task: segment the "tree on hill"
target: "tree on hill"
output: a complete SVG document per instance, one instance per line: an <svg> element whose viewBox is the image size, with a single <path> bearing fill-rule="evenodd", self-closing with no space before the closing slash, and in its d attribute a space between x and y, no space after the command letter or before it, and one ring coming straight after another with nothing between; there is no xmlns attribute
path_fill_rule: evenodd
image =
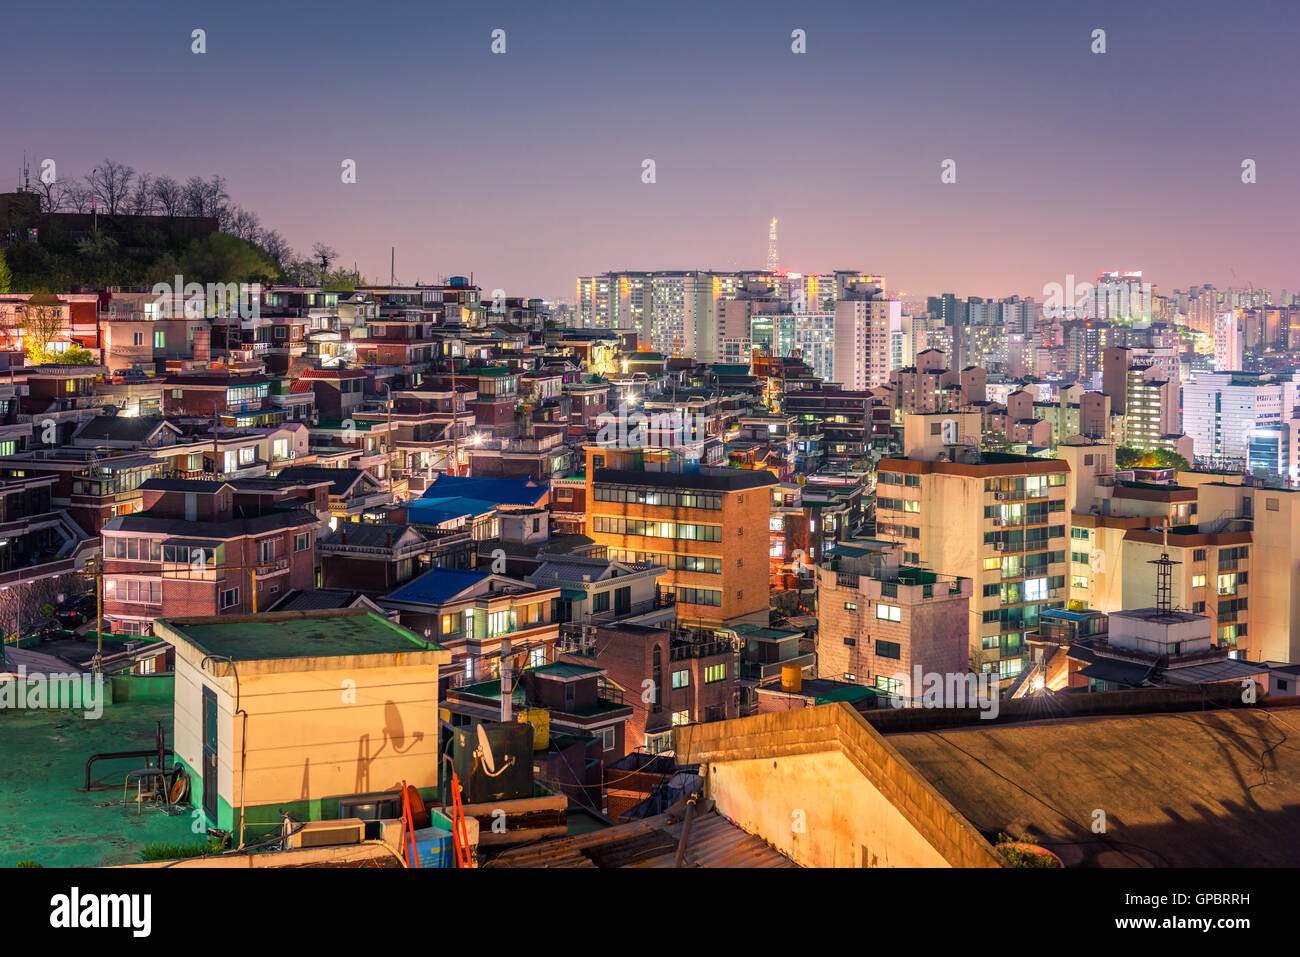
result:
<svg viewBox="0 0 1300 957"><path fill-rule="evenodd" d="M214 233L202 239L194 240L179 259L180 273L189 282L274 282L280 274L279 265L260 248L252 242L222 233Z"/></svg>
<svg viewBox="0 0 1300 957"><path fill-rule="evenodd" d="M61 292L77 287L140 287L174 279L179 267L187 281L292 281L333 286L342 291L353 289L361 279L355 272L333 269L338 252L321 242L300 262L287 240L277 231L263 225L256 214L233 203L223 176L177 178L140 171L107 157L85 174L32 184L43 216L37 242L18 244L7 251L11 290L31 292L41 287ZM214 217L226 238L208 237L195 246L190 239L160 223L123 221L124 215L148 217ZM97 235L76 239L65 222L50 213L89 213L94 209L101 213ZM104 222L116 212L118 218Z"/></svg>
<svg viewBox="0 0 1300 957"><path fill-rule="evenodd" d="M319 267L322 274L328 274L330 265L337 258L338 254L333 248L322 242L318 242L313 245L312 252L312 259Z"/></svg>

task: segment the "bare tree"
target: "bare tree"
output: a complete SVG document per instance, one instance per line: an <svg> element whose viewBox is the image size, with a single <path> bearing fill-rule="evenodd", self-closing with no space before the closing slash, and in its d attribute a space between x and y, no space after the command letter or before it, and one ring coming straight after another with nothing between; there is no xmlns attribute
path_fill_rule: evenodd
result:
<svg viewBox="0 0 1300 957"><path fill-rule="evenodd" d="M157 204L153 186L152 177L147 173L142 173L137 176L134 187L129 198L128 208L129 212L135 215L151 215L155 212Z"/></svg>
<svg viewBox="0 0 1300 957"><path fill-rule="evenodd" d="M312 259L319 267L322 274L327 273L332 262L337 258L338 254L333 248L322 242L318 242L313 245L312 252Z"/></svg>
<svg viewBox="0 0 1300 957"><path fill-rule="evenodd" d="M56 178L54 181L47 183L41 180L34 184L34 190L40 197L41 211L48 213L60 211L67 205L68 193L72 185Z"/></svg>
<svg viewBox="0 0 1300 957"><path fill-rule="evenodd" d="M236 206L229 206L224 212L221 218L221 231L252 242L257 242L262 233L259 219L255 213Z"/></svg>
<svg viewBox="0 0 1300 957"><path fill-rule="evenodd" d="M126 202L130 192L131 182L135 174L134 168L109 159L102 160L96 171L88 175L87 180L93 190L99 207L108 214L115 214L125 211Z"/></svg>
<svg viewBox="0 0 1300 957"><path fill-rule="evenodd" d="M169 176L159 176L153 181L152 192L156 206L165 216L174 217L183 214L185 202L184 189L179 182Z"/></svg>
<svg viewBox="0 0 1300 957"><path fill-rule="evenodd" d="M202 216L205 205L205 195L206 185L201 177L194 176L189 178L182 188L182 204L184 215L191 216Z"/></svg>
<svg viewBox="0 0 1300 957"><path fill-rule="evenodd" d="M257 240L260 246L273 258L283 266L287 266L294 258L294 253L288 242L278 231L272 229L263 231Z"/></svg>
<svg viewBox="0 0 1300 957"><path fill-rule="evenodd" d="M93 194L91 188L85 183L76 182L69 185L65 197L66 206L78 213L89 213L92 208Z"/></svg>
<svg viewBox="0 0 1300 957"><path fill-rule="evenodd" d="M210 180L205 181L200 177L189 177L183 188L183 203L186 215L218 217L230 198L226 188L224 178L215 174Z"/></svg>

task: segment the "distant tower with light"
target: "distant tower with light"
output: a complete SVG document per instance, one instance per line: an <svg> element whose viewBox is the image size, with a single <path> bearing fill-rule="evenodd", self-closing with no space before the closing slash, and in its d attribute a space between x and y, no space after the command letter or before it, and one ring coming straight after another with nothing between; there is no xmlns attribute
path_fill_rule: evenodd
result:
<svg viewBox="0 0 1300 957"><path fill-rule="evenodd" d="M767 270L771 272L777 272L779 269L779 258L777 250L777 233L778 219L774 217L770 221L769 232L767 262Z"/></svg>

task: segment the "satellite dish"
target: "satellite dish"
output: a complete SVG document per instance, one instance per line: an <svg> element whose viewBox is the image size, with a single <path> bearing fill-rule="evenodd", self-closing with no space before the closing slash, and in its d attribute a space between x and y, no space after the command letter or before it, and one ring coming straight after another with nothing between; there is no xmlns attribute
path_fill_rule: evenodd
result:
<svg viewBox="0 0 1300 957"><path fill-rule="evenodd" d="M479 746L478 751L478 756L482 761L488 773L492 774L496 767L495 760L492 754L491 747L484 725L480 723L476 727L476 732Z"/></svg>

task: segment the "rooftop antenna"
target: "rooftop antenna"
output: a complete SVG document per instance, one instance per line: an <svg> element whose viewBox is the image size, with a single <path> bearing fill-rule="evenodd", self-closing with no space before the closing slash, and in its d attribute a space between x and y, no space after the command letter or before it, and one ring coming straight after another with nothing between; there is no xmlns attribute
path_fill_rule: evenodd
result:
<svg viewBox="0 0 1300 957"><path fill-rule="evenodd" d="M1162 557L1149 563L1157 566L1156 589L1156 607L1163 617L1172 614L1172 566L1182 563L1171 559L1168 554L1168 538L1169 520L1166 516L1162 522L1163 540Z"/></svg>
<svg viewBox="0 0 1300 957"><path fill-rule="evenodd" d="M390 248L390 286L395 285L395 246Z"/></svg>

